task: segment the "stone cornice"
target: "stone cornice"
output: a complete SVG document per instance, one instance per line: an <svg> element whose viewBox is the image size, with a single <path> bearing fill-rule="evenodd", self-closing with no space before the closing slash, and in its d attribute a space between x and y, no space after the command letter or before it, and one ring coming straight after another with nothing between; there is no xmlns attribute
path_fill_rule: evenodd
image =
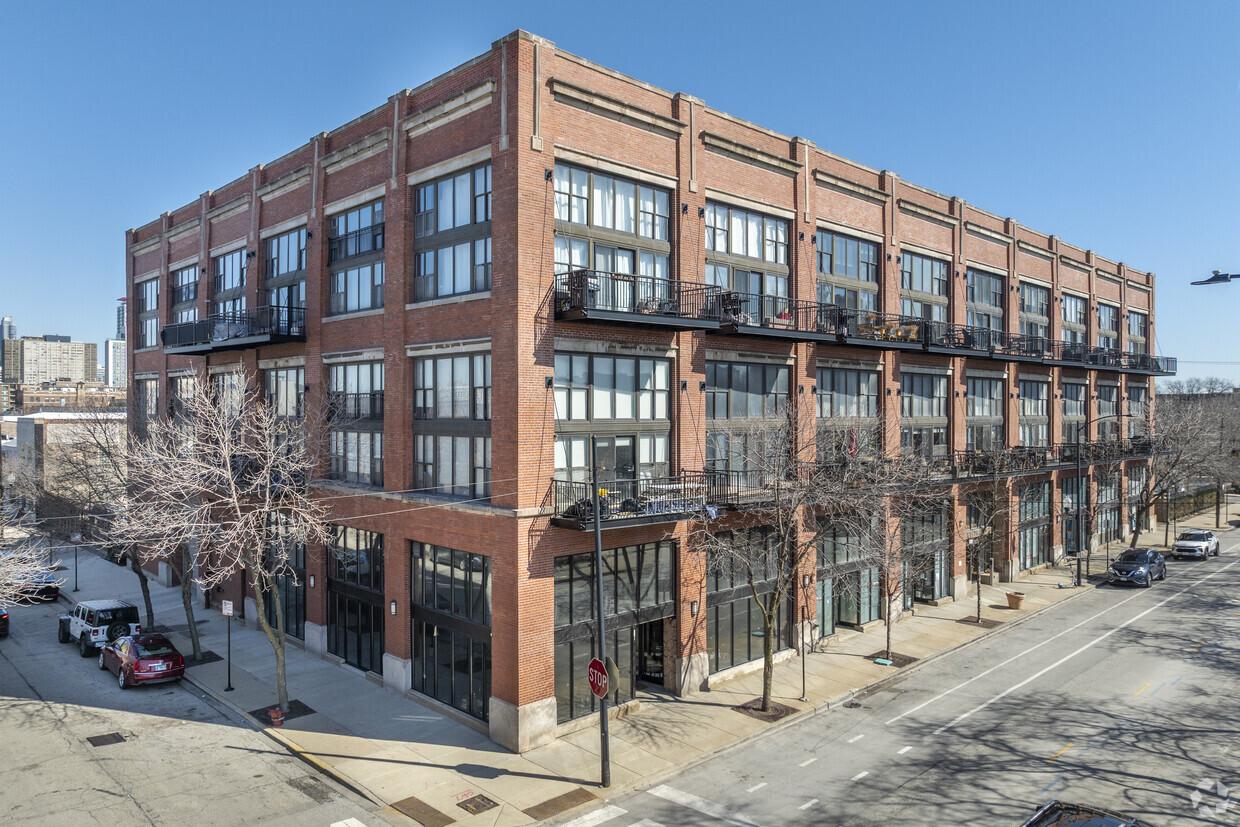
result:
<svg viewBox="0 0 1240 827"><path fill-rule="evenodd" d="M955 216L930 208L906 199L898 199L897 204L902 212L948 227L958 227L961 220Z"/></svg>
<svg viewBox="0 0 1240 827"><path fill-rule="evenodd" d="M305 165L283 176L258 188L258 195L264 203L294 190L309 183L311 173L309 165Z"/></svg>
<svg viewBox="0 0 1240 827"><path fill-rule="evenodd" d="M823 186L876 203L885 204L890 200L891 194L850 180L819 169L814 169L813 174L815 182Z"/></svg>
<svg viewBox="0 0 1240 827"><path fill-rule="evenodd" d="M489 79L456 95L424 109L400 121L400 127L408 137L412 138L430 131L466 115L492 105L495 82Z"/></svg>
<svg viewBox="0 0 1240 827"><path fill-rule="evenodd" d="M391 127L384 127L361 139L322 157L319 162L326 173L330 174L352 165L387 150L391 133Z"/></svg>
<svg viewBox="0 0 1240 827"><path fill-rule="evenodd" d="M966 231L973 235L999 244L1010 245L1014 240L1012 236L991 229L966 220L964 224Z"/></svg>
<svg viewBox="0 0 1240 827"><path fill-rule="evenodd" d="M251 196L247 193L232 200L209 210L207 213L208 220L213 221L221 220L243 212L249 209Z"/></svg>
<svg viewBox="0 0 1240 827"><path fill-rule="evenodd" d="M714 133L703 131L700 136L704 147L719 154L759 167L794 177L803 169L803 164L764 151Z"/></svg>
<svg viewBox="0 0 1240 827"><path fill-rule="evenodd" d="M667 137L675 138L683 134L687 124L674 119L553 77L547 82L550 92L558 102Z"/></svg>

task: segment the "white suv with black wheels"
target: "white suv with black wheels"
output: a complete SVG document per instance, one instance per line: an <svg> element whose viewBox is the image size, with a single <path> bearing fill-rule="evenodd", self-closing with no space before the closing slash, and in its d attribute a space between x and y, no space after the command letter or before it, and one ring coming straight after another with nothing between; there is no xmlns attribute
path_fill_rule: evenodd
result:
<svg viewBox="0 0 1240 827"><path fill-rule="evenodd" d="M120 637L141 633L138 609L133 604L118 600L85 601L76 605L72 613L60 616L58 620L58 640L62 643L76 642L82 657L88 657L106 644Z"/></svg>
<svg viewBox="0 0 1240 827"><path fill-rule="evenodd" d="M1219 554L1219 542L1217 537L1212 531L1197 529L1190 529L1182 532L1172 546L1171 553L1174 557L1188 556L1202 559Z"/></svg>

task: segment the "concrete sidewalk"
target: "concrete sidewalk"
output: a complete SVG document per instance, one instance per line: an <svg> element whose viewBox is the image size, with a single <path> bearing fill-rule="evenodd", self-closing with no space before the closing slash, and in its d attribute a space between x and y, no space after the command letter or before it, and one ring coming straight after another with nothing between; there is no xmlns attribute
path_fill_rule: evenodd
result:
<svg viewBox="0 0 1240 827"><path fill-rule="evenodd" d="M288 646L287 659L288 694L299 704L282 728L273 728L263 711L276 705L274 656L268 641L252 622L234 623L231 636L231 686L227 692L230 665L222 659L188 668L188 680L302 758L376 803L380 815L393 824L521 825L533 823L632 787L648 785L732 745L803 716L834 707L879 682L907 671L876 665L871 656L885 646L882 626L864 634L848 630L817 647L805 660L807 702L801 703L801 659L792 656L775 667L775 699L798 713L775 724L762 723L731 708L761 695L761 670L733 679L686 699L642 690L636 708L611 722L612 787L605 791L597 785L600 771L598 726L591 726L519 756L492 743L484 733L386 689L358 671ZM993 630L957 621L976 615L975 591L968 599L933 607L921 605L893 628L893 649L924 662L984 636L994 634L1056 603L1091 591L1059 587L1072 581L1069 567L1045 569L1015 582L981 587L985 619L1001 622ZM79 591L74 593L72 553L60 555L68 567L64 597L72 601L119 596L141 606L140 590L131 570L108 562L84 547L79 553ZM192 651L179 591L150 583L156 618L183 653ZM226 650L225 618L195 602L202 647L222 657ZM1179 521L1178 528L1213 528L1213 511ZM1022 591L1026 596L1022 609L1007 609L1007 591ZM1095 579L1105 571L1105 550L1093 554ZM1162 539L1162 530L1143 537L1151 546ZM1112 558L1122 544L1111 544Z"/></svg>

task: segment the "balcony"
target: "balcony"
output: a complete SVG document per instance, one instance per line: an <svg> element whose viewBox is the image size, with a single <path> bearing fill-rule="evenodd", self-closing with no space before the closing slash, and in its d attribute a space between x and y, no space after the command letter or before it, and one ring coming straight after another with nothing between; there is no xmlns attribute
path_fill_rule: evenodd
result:
<svg viewBox="0 0 1240 827"><path fill-rule="evenodd" d="M713 472L682 472L677 476L599 481L600 527L606 529L638 525L676 522L691 517L728 499L725 487L728 481L725 475ZM592 530L594 523L594 511L590 482L552 479L555 515L552 519L553 525L576 530Z"/></svg>
<svg viewBox="0 0 1240 827"><path fill-rule="evenodd" d="M328 392L328 417L334 427L339 428L354 422L382 422L384 417L384 391L365 393Z"/></svg>
<svg viewBox="0 0 1240 827"><path fill-rule="evenodd" d="M261 345L305 341L305 308L265 306L230 314L211 315L204 320L167 325L161 330L161 341L168 354L204 354L212 352L252 348Z"/></svg>
<svg viewBox="0 0 1240 827"><path fill-rule="evenodd" d="M377 223L345 234L330 238L328 242L329 264L352 257L383 250L385 223Z"/></svg>
<svg viewBox="0 0 1240 827"><path fill-rule="evenodd" d="M647 276L611 273L595 270L577 270L555 276L555 315L558 320L634 324L649 327L681 329L716 329L720 328L722 289L713 286Z"/></svg>

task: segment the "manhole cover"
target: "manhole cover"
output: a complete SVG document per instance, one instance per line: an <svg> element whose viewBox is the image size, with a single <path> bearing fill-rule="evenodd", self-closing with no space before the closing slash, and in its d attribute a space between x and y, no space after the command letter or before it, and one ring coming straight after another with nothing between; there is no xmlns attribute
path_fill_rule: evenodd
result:
<svg viewBox="0 0 1240 827"><path fill-rule="evenodd" d="M843 707L849 709L854 709L859 708L863 705L861 703L854 701L848 701L843 704Z"/></svg>
<svg viewBox="0 0 1240 827"><path fill-rule="evenodd" d="M484 795L478 794L462 802L458 802L458 806L465 810L472 815L476 815L496 807L497 803L493 801Z"/></svg>
<svg viewBox="0 0 1240 827"><path fill-rule="evenodd" d="M88 737L87 740L92 746L99 747L124 742L125 738L118 732Z"/></svg>

